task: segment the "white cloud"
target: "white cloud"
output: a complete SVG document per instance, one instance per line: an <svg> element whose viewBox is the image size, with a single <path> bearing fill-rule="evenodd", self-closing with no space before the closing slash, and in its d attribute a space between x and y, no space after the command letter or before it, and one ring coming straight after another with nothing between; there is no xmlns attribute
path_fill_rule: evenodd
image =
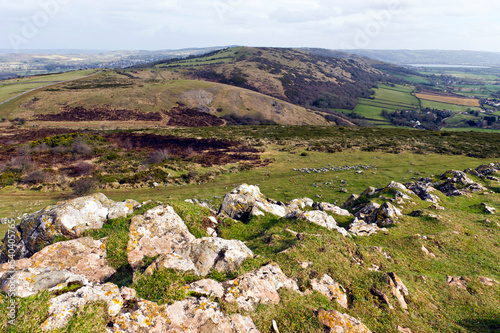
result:
<svg viewBox="0 0 500 333"><path fill-rule="evenodd" d="M153 49L234 44L272 46L307 46L337 48L344 43L353 45L357 35L370 32L369 47L400 48L449 48L458 49L474 47L500 51L500 45L485 46L485 41L495 41L499 25L497 15L500 10L500 3L489 0L361 0L252 0L152 0L141 2L134 0L0 0L1 11L0 28L0 48L9 48L6 33L20 32L25 21L43 9L43 4L56 1L61 3L59 10L25 48L65 48L69 46L78 48L135 49Z"/></svg>

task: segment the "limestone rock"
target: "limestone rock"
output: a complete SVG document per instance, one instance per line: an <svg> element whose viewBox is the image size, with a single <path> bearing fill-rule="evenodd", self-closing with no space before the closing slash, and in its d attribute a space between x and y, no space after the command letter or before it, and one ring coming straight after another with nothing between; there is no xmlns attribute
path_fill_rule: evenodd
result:
<svg viewBox="0 0 500 333"><path fill-rule="evenodd" d="M308 222L313 223L326 228L330 230L335 228L337 225L335 219L326 213L318 210L313 211L309 211L305 212L299 211L294 211L286 216L286 218L293 219L302 219Z"/></svg>
<svg viewBox="0 0 500 333"><path fill-rule="evenodd" d="M360 220L356 217L351 223L348 228L348 231L352 234L356 236L370 236L378 232L379 231L387 231L387 229L385 228L380 228L375 224L367 224L364 220Z"/></svg>
<svg viewBox="0 0 500 333"><path fill-rule="evenodd" d="M41 248L50 244L54 237L63 235L75 238L79 237L84 231L91 229L100 229L108 218L110 211L114 214L122 215L130 212L130 210L124 211L116 207L121 206L100 193L89 196L82 197L66 201L54 206L49 206L24 218L16 228L15 240L16 248L13 259L29 258ZM0 263L4 263L9 259L7 255L7 249L5 245L6 238L0 250Z"/></svg>
<svg viewBox="0 0 500 333"><path fill-rule="evenodd" d="M481 207L482 206L485 213L490 214L494 214L496 213L496 209L493 207L491 207L485 204L486 203L481 203Z"/></svg>
<svg viewBox="0 0 500 333"><path fill-rule="evenodd" d="M355 216L360 219L364 219L366 216L379 209L380 207L380 205L376 203L368 202L370 203L365 204L361 209L356 212Z"/></svg>
<svg viewBox="0 0 500 333"><path fill-rule="evenodd" d="M490 286L494 286L500 284L497 280L491 278L485 277L480 276L479 279L480 282L485 285Z"/></svg>
<svg viewBox="0 0 500 333"><path fill-rule="evenodd" d="M389 283L391 287L391 290L394 296L397 298L400 305L404 310L407 310L408 308L407 304L404 297L409 295L408 289L407 288L401 280L396 274L391 272L387 274L389 278Z"/></svg>
<svg viewBox="0 0 500 333"><path fill-rule="evenodd" d="M465 279L462 277L447 276L447 281L448 285L462 289L466 290L467 288Z"/></svg>
<svg viewBox="0 0 500 333"><path fill-rule="evenodd" d="M265 304L272 303L277 304L280 299L278 292L279 289L284 288L290 289L299 292L298 284L293 280L285 276L277 264L271 263L255 271L243 275L233 280L228 281L224 283L225 291L224 299L231 303L237 303L239 307L245 310L252 311L255 304L260 303Z"/></svg>
<svg viewBox="0 0 500 333"><path fill-rule="evenodd" d="M305 197L303 198L301 198L292 200L288 203L288 207L292 210L301 210L306 208L307 207L313 207L314 202L312 199Z"/></svg>
<svg viewBox="0 0 500 333"><path fill-rule="evenodd" d="M359 195L353 194L341 205L341 208L351 208L359 197Z"/></svg>
<svg viewBox="0 0 500 333"><path fill-rule="evenodd" d="M436 190L432 185L432 183L416 182L418 183L410 183L406 184L407 188L408 188L422 200L434 203L438 203L441 199L436 195L432 193L436 191Z"/></svg>
<svg viewBox="0 0 500 333"><path fill-rule="evenodd" d="M128 199L122 202L118 202L111 206L107 217L109 219L113 219L121 217L125 217L133 213L134 207L140 206L138 205L140 204L136 201L131 199Z"/></svg>
<svg viewBox="0 0 500 333"><path fill-rule="evenodd" d="M365 222L370 224L371 223L377 224L380 228L388 225L394 224L399 216L402 215L401 211L388 202L385 202L382 206L368 214L365 218Z"/></svg>
<svg viewBox="0 0 500 333"><path fill-rule="evenodd" d="M218 215L224 215L237 220L246 220L250 217L252 210L255 205L256 201L265 202L266 200L257 186L242 184L231 191L230 193L226 194L220 207Z"/></svg>
<svg viewBox="0 0 500 333"><path fill-rule="evenodd" d="M213 302L206 298L188 298L184 300L176 302L169 306L159 306L155 303L144 300L140 300L131 308L124 309L117 317L112 319L112 327L107 328L107 332L120 333L151 332L151 333L174 332L186 332L190 333L203 332L251 333L259 333L251 318L236 314L229 317L224 314L217 303Z"/></svg>
<svg viewBox="0 0 500 333"><path fill-rule="evenodd" d="M236 270L247 258L253 257L253 252L242 242L238 240L227 240L220 238L208 238L195 239L190 245L189 257L193 262L197 269L199 275L204 276L208 274L212 269L223 272L232 271Z"/></svg>
<svg viewBox="0 0 500 333"><path fill-rule="evenodd" d="M331 212L334 214L342 216L352 216L352 214L348 211L332 204L324 202L320 202L322 203L315 203L313 207L318 210Z"/></svg>
<svg viewBox="0 0 500 333"><path fill-rule="evenodd" d="M130 237L127 249L127 255L129 264L135 269L143 264L143 259L145 256L152 257L163 254L168 254L173 253L180 248L184 247L189 243L195 239L195 238L189 231L183 220L177 214L171 206L163 205L149 210L142 215L132 218L130 228Z"/></svg>
<svg viewBox="0 0 500 333"><path fill-rule="evenodd" d="M225 290L221 283L211 279L204 279L191 283L188 287L188 291L194 292L203 295L211 297L215 297L222 298L224 295Z"/></svg>
<svg viewBox="0 0 500 333"><path fill-rule="evenodd" d="M412 333L411 329L409 328L404 328L398 325L397 328L399 332L408 333Z"/></svg>
<svg viewBox="0 0 500 333"><path fill-rule="evenodd" d="M325 274L321 280L314 279L310 281L313 289L324 295L331 300L334 300L343 307L346 308L348 307L348 302L347 297L345 293L345 289L328 275Z"/></svg>
<svg viewBox="0 0 500 333"><path fill-rule="evenodd" d="M88 285L90 282L83 276L72 273L67 270L62 270L51 268L26 268L26 269L5 273L0 280L0 290L18 297L26 297L34 295L45 290L59 290L71 284Z"/></svg>
<svg viewBox="0 0 500 333"><path fill-rule="evenodd" d="M75 292L69 292L61 295L50 300L50 305L48 317L41 326L43 330L48 331L64 327L69 321L73 315L77 310L82 308L87 304L100 301L104 301L108 306L108 315L112 317L118 315L122 308L123 304L123 299L121 296L120 290L115 284L107 283L103 285L91 286L85 286L79 289Z"/></svg>
<svg viewBox="0 0 500 333"><path fill-rule="evenodd" d="M102 283L117 271L108 264L106 257L106 250L105 239L99 240L95 240L90 237L86 237L73 240L56 243L48 246L36 253L30 259L22 259L15 262L16 269L24 269L32 267L41 268L65 269L72 273L84 276L90 281L96 283ZM0 266L0 276L10 269L10 264L6 263Z"/></svg>
<svg viewBox="0 0 500 333"><path fill-rule="evenodd" d="M327 332L336 333L371 333L371 331L362 323L357 319L346 314L343 314L334 310L330 311L320 310L318 312L318 317L319 321L329 329Z"/></svg>

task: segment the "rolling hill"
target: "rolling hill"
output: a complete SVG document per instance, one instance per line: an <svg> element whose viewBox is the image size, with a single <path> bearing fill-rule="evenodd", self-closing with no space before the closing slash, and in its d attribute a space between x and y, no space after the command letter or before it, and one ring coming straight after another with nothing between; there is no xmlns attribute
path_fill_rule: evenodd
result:
<svg viewBox="0 0 500 333"><path fill-rule="evenodd" d="M364 97L369 97L372 93L371 89L380 81L390 81L395 79L389 76L365 63L349 59L334 58L315 54L302 50L281 48L262 48L238 47L217 51L197 58L169 61L155 65L155 69L175 72L187 77L237 86L257 91L264 94L306 107L327 108L354 109L357 104L357 98Z"/></svg>

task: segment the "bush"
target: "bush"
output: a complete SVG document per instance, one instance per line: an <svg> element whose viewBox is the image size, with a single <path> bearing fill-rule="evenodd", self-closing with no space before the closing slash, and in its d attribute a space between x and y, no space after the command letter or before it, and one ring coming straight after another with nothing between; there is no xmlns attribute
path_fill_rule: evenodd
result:
<svg viewBox="0 0 500 333"><path fill-rule="evenodd" d="M172 158L170 157L172 157L170 153L167 149L160 149L162 150L157 150L150 155L148 161L146 161L150 164L154 164L161 163Z"/></svg>
<svg viewBox="0 0 500 333"><path fill-rule="evenodd" d="M35 167L35 165L31 158L28 156L16 156L18 157L13 157L9 162L10 165L12 169L17 170L18 170L24 173L29 172Z"/></svg>
<svg viewBox="0 0 500 333"><path fill-rule="evenodd" d="M71 151L75 154L87 155L91 153L92 149L88 143L81 137L77 136L74 140L71 147Z"/></svg>
<svg viewBox="0 0 500 333"><path fill-rule="evenodd" d="M77 180L72 184L73 192L75 195L80 196L86 195L92 193L97 187L97 182L95 179L91 178L84 178Z"/></svg>
<svg viewBox="0 0 500 333"><path fill-rule="evenodd" d="M51 182L53 179L52 175L42 170L36 170L27 175L22 181L23 183L30 184L38 184Z"/></svg>

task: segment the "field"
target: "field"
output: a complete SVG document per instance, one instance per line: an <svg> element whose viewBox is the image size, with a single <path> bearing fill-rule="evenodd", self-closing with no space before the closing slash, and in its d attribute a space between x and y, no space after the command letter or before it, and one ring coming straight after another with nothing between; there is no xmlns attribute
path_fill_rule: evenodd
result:
<svg viewBox="0 0 500 333"><path fill-rule="evenodd" d="M451 104L464 106L475 107L480 107L479 100L470 98L462 98L458 96L443 95L436 93L415 93L415 96L420 99L425 100L433 101L447 104Z"/></svg>
<svg viewBox="0 0 500 333"><path fill-rule="evenodd" d="M256 269L269 262L276 262L286 275L297 280L303 294L281 289L279 304L258 305L253 312L243 312L221 300L216 300L226 312L250 315L262 333L273 333L271 321L276 320L281 333L323 333L323 327L316 319L315 311L320 308L335 309L358 318L373 331L396 333L397 324L421 333L448 332L495 332L500 325L498 288L484 286L479 281L480 275L500 280L498 240L500 219L495 215L487 215L477 208L482 201L500 210L500 188L498 182L487 182L491 193L449 198L439 193L440 203L446 210L438 212L439 218L413 216L416 210L429 211L430 203L418 200L403 206L403 216L385 232L368 237L345 238L339 234L300 220L279 219L271 215L252 217L247 223L221 223L218 227L219 235L225 238L242 240L258 257L248 260L237 272L211 274L210 278L223 281ZM460 170L499 160L500 134L429 132L399 129L268 126L237 126L239 127L158 129L131 132L99 131L100 137L138 134L173 135L187 140L200 139L229 139L242 142L260 150L260 159L273 162L253 169L239 168L240 162L221 166L225 171L211 181L164 184L156 188L98 189L112 199L158 200L173 206L186 222L190 231L198 237L206 235L201 222L209 213L207 209L182 202L189 197L204 201L217 208L225 194L240 183L257 184L265 196L285 202L296 198L309 197L315 200L341 204L352 194L360 194L369 186L381 188L393 181L404 183L423 177L435 177L451 169ZM165 304L193 295L173 290L189 282L185 275L164 271L148 276L137 270L134 280L125 255L126 251L129 220L111 221L104 230L87 235L97 238L106 237L115 245L107 248L107 255L121 272L111 279L111 283L136 289L139 297ZM73 196L71 191L57 191L44 192L7 186L0 190L0 217L15 217L24 212L32 212ZM38 327L46 317L48 301L53 295L47 292L24 299L17 298L17 326L7 329L5 323L7 304L0 297L0 327L7 332L39 332ZM94 303L78 312L63 332L102 332L109 320L102 304ZM316 292L309 292L311 279L328 274L345 287L349 301L349 309L344 309ZM386 272L396 272L409 289L408 311L400 310L384 279ZM329 166L367 166L360 174L354 170L304 173L293 169L325 167ZM467 291L446 285L446 276L466 277ZM109 165L130 165L130 153L114 149L119 157L108 161ZM372 293L373 287L384 292L396 307L391 310ZM342 227L350 223L350 218L334 216ZM306 234L301 239L291 234L287 229ZM436 256L426 256L422 251L422 245ZM196 167L197 174L202 175L208 168ZM311 262L307 269L300 267L301 262ZM186 174L187 170L177 170L178 174ZM0 232L6 232L6 226L0 226ZM20 143L10 148L23 147Z"/></svg>
<svg viewBox="0 0 500 333"><path fill-rule="evenodd" d="M395 85L394 87L385 85L381 85L375 89L375 94L372 99L360 98L358 105L353 112L366 118L370 122L376 125L389 125L390 123L387 119L382 116L382 110L386 110L391 111L409 109L418 109L419 106L418 99L411 94L413 87L411 86ZM343 110L335 110L345 113L350 113L353 111Z"/></svg>
<svg viewBox="0 0 500 333"><path fill-rule="evenodd" d="M43 87L65 81L74 80L90 75L97 72L96 70L85 70L81 71L69 72L68 73L29 77L20 79L13 79L2 81L0 81L0 104L15 96L29 91L34 89Z"/></svg>

